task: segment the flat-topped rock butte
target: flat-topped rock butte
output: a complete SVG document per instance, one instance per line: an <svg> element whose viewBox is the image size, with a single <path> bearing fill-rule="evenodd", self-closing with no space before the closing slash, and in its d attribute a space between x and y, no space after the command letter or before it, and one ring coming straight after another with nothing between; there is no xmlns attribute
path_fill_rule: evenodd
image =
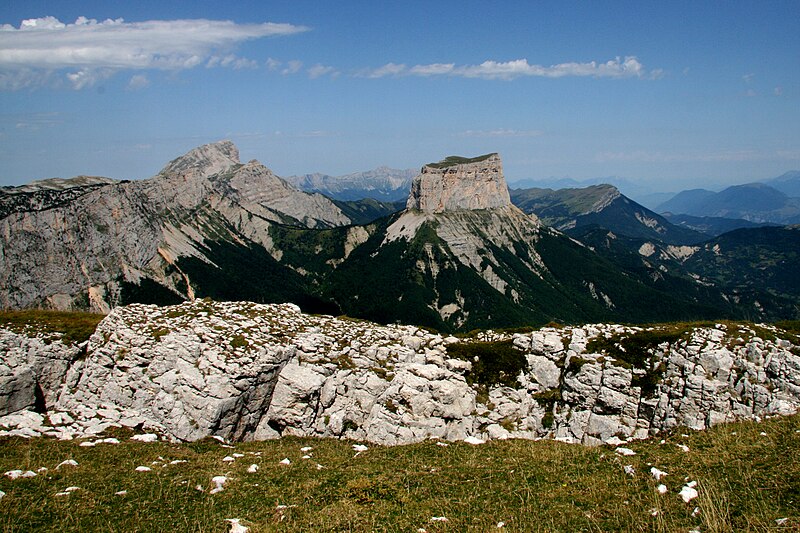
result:
<svg viewBox="0 0 800 533"><path fill-rule="evenodd" d="M499 154L494 153L469 159L452 156L438 163L429 164L423 167L419 175L413 179L410 193L407 203L407 209L417 209L424 212L439 213L446 211L487 209L510 206L511 202Z"/></svg>

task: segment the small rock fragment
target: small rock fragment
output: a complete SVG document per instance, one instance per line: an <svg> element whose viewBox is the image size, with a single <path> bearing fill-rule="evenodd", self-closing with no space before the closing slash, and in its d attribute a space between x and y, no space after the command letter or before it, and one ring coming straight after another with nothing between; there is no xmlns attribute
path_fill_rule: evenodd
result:
<svg viewBox="0 0 800 533"><path fill-rule="evenodd" d="M215 484L215 487L208 492L211 494L215 494L224 490L224 485L228 479L226 476L216 476L211 479L211 482Z"/></svg>
<svg viewBox="0 0 800 533"><path fill-rule="evenodd" d="M650 470L651 475L653 476L656 481L660 481L662 477L666 476L668 474L667 473L653 466Z"/></svg>
<svg viewBox="0 0 800 533"><path fill-rule="evenodd" d="M698 496L698 493L696 489L687 485L681 489L679 494L685 503L689 503L690 501Z"/></svg>
<svg viewBox="0 0 800 533"><path fill-rule="evenodd" d="M230 533L247 533L249 530L249 528L240 524L240 519L236 518L231 519L224 519L229 522L231 526L229 532Z"/></svg>

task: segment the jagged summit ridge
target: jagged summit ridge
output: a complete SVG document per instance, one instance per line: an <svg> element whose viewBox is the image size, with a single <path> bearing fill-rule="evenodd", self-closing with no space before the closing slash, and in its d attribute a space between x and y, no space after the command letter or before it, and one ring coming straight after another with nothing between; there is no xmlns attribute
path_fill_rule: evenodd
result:
<svg viewBox="0 0 800 533"><path fill-rule="evenodd" d="M438 163L433 163L422 167L419 175L414 178L407 204L407 208L433 213L439 213L447 211L488 209L510 206L511 202L499 154L494 153L485 156L469 159L452 156Z"/></svg>
<svg viewBox="0 0 800 533"><path fill-rule="evenodd" d="M235 165L240 164L239 151L231 140L223 140L197 147L170 162L161 170L160 175L181 175L185 177L200 176L209 176L226 170Z"/></svg>

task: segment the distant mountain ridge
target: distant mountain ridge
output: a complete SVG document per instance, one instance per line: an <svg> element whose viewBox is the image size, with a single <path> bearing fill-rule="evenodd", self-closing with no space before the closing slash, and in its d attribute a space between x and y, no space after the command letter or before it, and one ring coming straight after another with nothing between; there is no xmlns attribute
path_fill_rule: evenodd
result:
<svg viewBox="0 0 800 533"><path fill-rule="evenodd" d="M663 217L621 194L617 188L608 184L603 184L580 188L574 188L554 190L550 189L515 189L511 191L511 201L527 213L534 213L545 223L568 233L578 228L595 225L630 237L650 239L657 239L663 242L673 244L690 244L700 242L707 239L707 235L701 234L693 230L676 226Z"/></svg>
<svg viewBox="0 0 800 533"><path fill-rule="evenodd" d="M332 176L318 173L286 177L286 181L305 192L318 192L336 200L349 201L370 198L385 202L393 202L406 200L412 179L418 172L414 169L394 169L384 166L372 170L339 176Z"/></svg>
<svg viewBox="0 0 800 533"><path fill-rule="evenodd" d="M765 183L789 196L795 198L800 197L800 170L788 171L782 175L767 181Z"/></svg>
<svg viewBox="0 0 800 533"><path fill-rule="evenodd" d="M768 222L782 224L793 224L800 223L800 198L792 198L780 191L764 183L750 183L729 187L717 193L701 189L683 191L671 199L659 205L656 210L662 213L684 214L701 217L705 216L747 220L753 222Z"/></svg>

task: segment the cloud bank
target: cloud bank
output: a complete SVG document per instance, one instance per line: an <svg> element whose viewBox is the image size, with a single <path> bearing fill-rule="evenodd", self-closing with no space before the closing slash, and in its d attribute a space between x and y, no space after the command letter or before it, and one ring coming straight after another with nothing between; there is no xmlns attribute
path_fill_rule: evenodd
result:
<svg viewBox="0 0 800 533"><path fill-rule="evenodd" d="M200 19L164 21L126 22L122 19L99 21L80 17L73 24L66 24L53 17L23 20L18 29L8 24L0 26L0 88L13 90L41 84L51 79L54 71L69 70L66 79L76 88L82 88L119 70L128 69L180 70L199 66L243 68L255 66L253 61L235 56L229 51L243 41L274 36L285 36L307 31L307 27L280 23L238 24L233 22Z"/></svg>
<svg viewBox="0 0 800 533"><path fill-rule="evenodd" d="M633 55L600 63L594 61L581 63L575 62L564 63L548 66L529 64L526 58L503 62L489 60L477 65L466 65L458 66L453 63L436 63L409 67L404 64L389 63L377 68L364 71L360 75L369 78L381 78L389 76L419 76L423 77L446 76L470 78L512 80L521 77L535 77L558 78L571 76L605 78L646 77L647 73L642 64Z"/></svg>

